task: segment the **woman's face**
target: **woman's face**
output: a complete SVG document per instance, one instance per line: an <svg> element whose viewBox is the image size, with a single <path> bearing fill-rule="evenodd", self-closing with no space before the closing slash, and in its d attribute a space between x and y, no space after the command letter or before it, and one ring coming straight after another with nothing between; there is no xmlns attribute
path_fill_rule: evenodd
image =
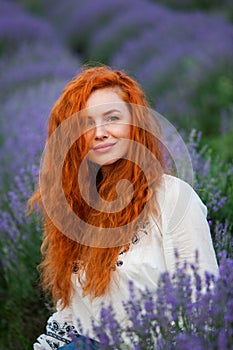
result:
<svg viewBox="0 0 233 350"><path fill-rule="evenodd" d="M87 158L94 163L101 165L107 165L112 164L125 156L129 148L129 144L131 116L126 103L122 99L111 87L94 91L87 100L87 109L85 115L87 119L88 128L89 130L86 135L86 140L88 144L89 150Z"/></svg>

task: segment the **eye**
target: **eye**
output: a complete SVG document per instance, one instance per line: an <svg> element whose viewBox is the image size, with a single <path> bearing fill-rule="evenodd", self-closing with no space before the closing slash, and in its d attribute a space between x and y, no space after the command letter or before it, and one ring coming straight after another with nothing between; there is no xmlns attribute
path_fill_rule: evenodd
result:
<svg viewBox="0 0 233 350"><path fill-rule="evenodd" d="M88 127L96 125L95 124L95 123L93 119L89 118L88 117L87 125Z"/></svg>
<svg viewBox="0 0 233 350"><path fill-rule="evenodd" d="M112 122L119 120L120 118L116 116L110 116L107 120L107 121Z"/></svg>

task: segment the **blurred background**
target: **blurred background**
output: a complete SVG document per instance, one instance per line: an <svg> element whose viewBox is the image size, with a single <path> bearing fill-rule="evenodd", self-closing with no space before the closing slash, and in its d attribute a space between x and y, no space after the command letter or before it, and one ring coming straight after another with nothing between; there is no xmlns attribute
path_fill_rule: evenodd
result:
<svg viewBox="0 0 233 350"><path fill-rule="evenodd" d="M1 167L0 180L0 238L0 349L31 349L33 340L44 330L45 321L51 311L50 302L45 300L40 290L36 267L40 260L41 224L37 216L25 216L25 206L38 177L38 169L46 135L47 119L52 106L67 82L79 72L82 65L106 64L124 71L138 81L145 92L152 108L159 112L173 124L182 135L192 158L195 175L195 188L208 208L208 217L217 254L224 250L232 256L233 133L233 2L229 0L95 0L4 0L0 0L0 160Z"/></svg>

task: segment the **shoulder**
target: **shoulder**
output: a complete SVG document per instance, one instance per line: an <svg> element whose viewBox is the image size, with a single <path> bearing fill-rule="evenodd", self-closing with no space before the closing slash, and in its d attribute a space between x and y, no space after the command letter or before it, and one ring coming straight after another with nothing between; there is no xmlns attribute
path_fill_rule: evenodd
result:
<svg viewBox="0 0 233 350"><path fill-rule="evenodd" d="M179 178L171 175L165 174L162 176L162 180L161 185L163 189L164 190L169 191L167 190L174 191L177 193L179 190L184 189L191 191L193 190L190 184Z"/></svg>
<svg viewBox="0 0 233 350"><path fill-rule="evenodd" d="M163 222L169 223L170 229L174 228L185 218L187 214L194 211L202 215L206 216L207 212L206 207L198 195L194 190L191 185L184 181L174 176L164 174L162 178L161 184L158 190L157 195L157 199L158 201L160 214Z"/></svg>
<svg viewBox="0 0 233 350"><path fill-rule="evenodd" d="M167 204L170 202L178 202L186 200L185 201L186 206L190 203L194 201L198 202L201 205L205 206L198 195L190 184L181 179L177 177L165 174L164 174L162 178L161 184L159 189L158 191L158 195L160 200L165 199L170 201L165 203Z"/></svg>

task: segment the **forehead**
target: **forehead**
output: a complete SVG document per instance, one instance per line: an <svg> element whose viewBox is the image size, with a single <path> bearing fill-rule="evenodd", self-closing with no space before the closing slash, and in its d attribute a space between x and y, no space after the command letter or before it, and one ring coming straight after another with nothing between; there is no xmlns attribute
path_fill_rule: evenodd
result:
<svg viewBox="0 0 233 350"><path fill-rule="evenodd" d="M110 108L115 108L119 109L123 111L127 108L127 105L119 95L114 88L107 88L105 89L100 89L93 92L87 100L86 109L90 111L98 110L99 114L101 111L104 112Z"/></svg>

